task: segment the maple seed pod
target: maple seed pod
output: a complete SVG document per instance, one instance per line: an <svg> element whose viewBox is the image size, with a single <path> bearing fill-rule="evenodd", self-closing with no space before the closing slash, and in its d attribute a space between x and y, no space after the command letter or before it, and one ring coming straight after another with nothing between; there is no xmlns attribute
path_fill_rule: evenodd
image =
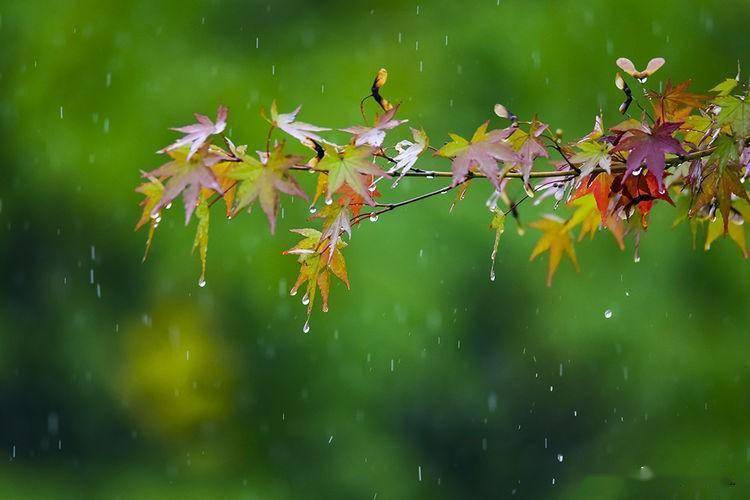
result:
<svg viewBox="0 0 750 500"><path fill-rule="evenodd" d="M508 119L510 116L510 114L506 107L501 104L497 103L499 104L495 104L494 109L495 114L499 117Z"/></svg>
<svg viewBox="0 0 750 500"><path fill-rule="evenodd" d="M387 81L388 73L385 68L381 68L376 75L375 79L372 86L373 91L378 90L383 86L384 86Z"/></svg>
<svg viewBox="0 0 750 500"><path fill-rule="evenodd" d="M380 89L384 86L387 81L388 73L385 68L381 68L376 75L371 88L371 95L384 111L388 111L392 109L393 105L386 99L380 95Z"/></svg>
<svg viewBox="0 0 750 500"><path fill-rule="evenodd" d="M660 57L651 59L644 70L642 71L637 70L633 62L626 58L621 57L617 59L616 64L624 71L631 76L637 79L641 83L645 83L649 77L665 64L665 59Z"/></svg>
<svg viewBox="0 0 750 500"><path fill-rule="evenodd" d="M614 81L615 85L619 90L624 90L625 86L625 84L624 80L619 72L616 73L615 82Z"/></svg>

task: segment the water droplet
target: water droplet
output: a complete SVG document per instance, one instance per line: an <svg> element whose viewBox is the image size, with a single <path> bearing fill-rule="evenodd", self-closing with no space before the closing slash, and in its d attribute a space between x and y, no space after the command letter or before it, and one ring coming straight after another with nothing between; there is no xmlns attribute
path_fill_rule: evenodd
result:
<svg viewBox="0 0 750 500"><path fill-rule="evenodd" d="M315 206L313 205L312 204L309 208L309 212L312 214L316 213L317 210Z"/></svg>
<svg viewBox="0 0 750 500"><path fill-rule="evenodd" d="M636 478L642 481L647 481L653 479L654 475L653 471L650 467L646 466L641 466L639 470Z"/></svg>
<svg viewBox="0 0 750 500"><path fill-rule="evenodd" d="M302 330L305 334L309 333L310 329L309 318L307 318L303 326Z"/></svg>
<svg viewBox="0 0 750 500"><path fill-rule="evenodd" d="M205 287L206 283L206 281L204 277L202 275L198 282L198 286L202 288Z"/></svg>
<svg viewBox="0 0 750 500"><path fill-rule="evenodd" d="M294 288L290 290L290 296L295 296L297 295L297 291L299 291L295 288Z"/></svg>
<svg viewBox="0 0 750 500"><path fill-rule="evenodd" d="M378 215L376 212L372 212L369 217L369 220L372 222L376 222L378 219Z"/></svg>
<svg viewBox="0 0 750 500"><path fill-rule="evenodd" d="M563 454L558 453L557 456L557 458L558 462L562 463L564 459L564 458Z"/></svg>
<svg viewBox="0 0 750 500"><path fill-rule="evenodd" d="M606 311L605 309L604 315L605 319L610 319L613 315L613 313L611 309L607 309Z"/></svg>
<svg viewBox="0 0 750 500"><path fill-rule="evenodd" d="M309 293L306 292L302 298L302 304L306 306L307 305L311 302L310 301Z"/></svg>
<svg viewBox="0 0 750 500"><path fill-rule="evenodd" d="M327 205L331 205L333 202L332 198L326 198L325 200L325 204Z"/></svg>

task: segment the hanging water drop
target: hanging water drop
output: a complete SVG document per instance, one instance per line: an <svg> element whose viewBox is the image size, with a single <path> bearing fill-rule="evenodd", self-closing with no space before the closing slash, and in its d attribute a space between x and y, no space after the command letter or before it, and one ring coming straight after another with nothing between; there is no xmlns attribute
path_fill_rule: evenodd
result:
<svg viewBox="0 0 750 500"><path fill-rule="evenodd" d="M311 214L315 214L317 210L315 206L313 205L312 204L309 208L309 211Z"/></svg>
<svg viewBox="0 0 750 500"><path fill-rule="evenodd" d="M331 205L333 203L333 199L331 198L326 198L325 200L325 204L327 205Z"/></svg>
<svg viewBox="0 0 750 500"><path fill-rule="evenodd" d="M558 462L562 463L564 459L564 458L563 454L558 453L557 456L557 458Z"/></svg>
<svg viewBox="0 0 750 500"><path fill-rule="evenodd" d="M306 292L302 298L302 304L306 306L310 303L310 300L309 293Z"/></svg>
<svg viewBox="0 0 750 500"><path fill-rule="evenodd" d="M198 286L202 288L206 286L206 281L204 277L202 275L199 279L198 284Z"/></svg>
<svg viewBox="0 0 750 500"><path fill-rule="evenodd" d="M303 333L307 334L310 330L309 317L308 317L305 322L302 329Z"/></svg>
<svg viewBox="0 0 750 500"><path fill-rule="evenodd" d="M369 220L372 222L377 222L378 218L378 214L376 212L372 212L369 217Z"/></svg>
<svg viewBox="0 0 750 500"><path fill-rule="evenodd" d="M607 309L606 311L605 309L604 315L605 319L610 319L613 315L613 313L611 309Z"/></svg>

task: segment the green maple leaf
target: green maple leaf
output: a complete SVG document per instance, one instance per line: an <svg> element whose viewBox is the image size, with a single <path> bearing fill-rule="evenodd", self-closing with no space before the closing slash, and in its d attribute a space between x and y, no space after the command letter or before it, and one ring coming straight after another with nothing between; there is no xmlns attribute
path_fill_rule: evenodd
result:
<svg viewBox="0 0 750 500"><path fill-rule="evenodd" d="M303 235L303 239L290 249L284 252L286 254L297 255L301 267L298 277L290 292L294 296L302 285L307 284L303 302L307 307L308 317L312 311L317 291L320 291L322 302L322 311L328 311L328 300L330 288L330 273L342 281L349 289L349 283L345 263L341 249L345 247L346 243L339 239L330 259L322 254L329 244L321 232L311 228L304 229L294 229L290 231Z"/></svg>
<svg viewBox="0 0 750 500"><path fill-rule="evenodd" d="M747 102L747 95L744 100L734 96L718 96L713 102L722 108L717 117L717 120L720 125L730 125L735 135L745 137L750 134L750 103Z"/></svg>
<svg viewBox="0 0 750 500"><path fill-rule="evenodd" d="M226 175L240 181L236 192L235 213L257 200L268 219L271 233L274 233L279 205L279 192L308 199L290 173L290 169L301 161L300 157L283 154L283 143L277 145L268 155L261 153L260 160L247 155L245 147L241 146L235 149L235 153L242 160L241 164Z"/></svg>
<svg viewBox="0 0 750 500"><path fill-rule="evenodd" d="M196 209L195 214L198 220L196 234L193 245L193 251L198 247L201 264L201 274L199 280L199 286L203 287L205 283L206 262L208 242L208 234L210 218L210 208L206 197L203 195Z"/></svg>
<svg viewBox="0 0 750 500"><path fill-rule="evenodd" d="M732 91L736 88L739 82L737 78L728 78L723 81L715 86L709 91L717 93L720 96L726 96L730 95Z"/></svg>
<svg viewBox="0 0 750 500"><path fill-rule="evenodd" d="M150 223L149 232L143 257L143 262L147 258L159 220L160 214L152 215L154 209L162 198L164 190L164 186L156 177L148 177L149 180L135 189L136 192L143 194L146 198L140 203L143 208L141 217L136 225L135 230L137 230L148 222Z"/></svg>
<svg viewBox="0 0 750 500"><path fill-rule="evenodd" d="M570 158L571 163L580 164L580 172L579 176L584 177L590 174L597 166L610 173L611 159L609 153L612 148L610 144L593 140L580 143L576 145L579 151Z"/></svg>
<svg viewBox="0 0 750 500"><path fill-rule="evenodd" d="M327 144L323 144L325 154L318 164L318 168L328 170L327 195L327 200L332 199L332 195L344 184L348 185L370 205L375 205L368 188L369 184L364 176L370 175L378 177L391 177L371 161L373 150L368 146L357 147L351 144L340 148Z"/></svg>
<svg viewBox="0 0 750 500"><path fill-rule="evenodd" d="M737 150L735 145L729 137L722 136L717 143L717 148L708 159L708 163L699 186L689 213L691 217L703 208L716 203L724 221L723 228L726 234L729 230L729 219L732 208L732 195L750 201L746 191L741 182Z"/></svg>

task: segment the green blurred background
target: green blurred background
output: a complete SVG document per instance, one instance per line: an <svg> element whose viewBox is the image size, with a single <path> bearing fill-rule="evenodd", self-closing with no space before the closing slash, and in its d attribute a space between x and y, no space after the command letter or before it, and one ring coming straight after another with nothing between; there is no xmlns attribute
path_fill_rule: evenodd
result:
<svg viewBox="0 0 750 500"><path fill-rule="evenodd" d="M580 274L564 261L552 288L545 287L546 262L527 262L537 234L506 232L498 259L496 282L488 280L492 237L484 204L488 191L478 187L449 215L450 197L439 197L362 224L347 250L352 292L334 284L329 314L314 313L310 335L301 334L305 307L287 293L298 271L293 258L280 254L297 240L287 229L305 225L305 203L285 201L285 217L272 237L260 211L229 222L213 217L206 288L198 288L199 264L190 251L195 226L184 228L181 205L169 212L158 230L149 261L140 264L146 232L136 233L139 171L155 168L163 160L153 152L175 138L167 127L189 123L195 110L212 116L218 103L230 106L229 135L237 142L261 148L267 130L257 111L277 98L283 111L303 103L302 120L341 128L359 121L358 103L381 65L391 72L385 95L403 103L400 114L425 129L438 146L451 131L469 135L499 101L524 117L536 113L571 137L588 132L599 108L613 125L620 97L612 84L617 56L629 56L640 66L655 55L668 59L658 78L692 79L700 91L735 73L738 58L748 67L747 0L677 1L488 0L467 2L137 1L4 1L0 7L0 122L2 128L0 398L0 498L345 498L747 498L750 494L749 267L729 240L720 240L708 254L692 250L688 228L670 229L674 212L666 205L656 210L637 264L606 235L579 245ZM406 198L440 184L407 180L390 199ZM525 221L552 207L523 206ZM388 141L407 135L403 126Z"/></svg>

